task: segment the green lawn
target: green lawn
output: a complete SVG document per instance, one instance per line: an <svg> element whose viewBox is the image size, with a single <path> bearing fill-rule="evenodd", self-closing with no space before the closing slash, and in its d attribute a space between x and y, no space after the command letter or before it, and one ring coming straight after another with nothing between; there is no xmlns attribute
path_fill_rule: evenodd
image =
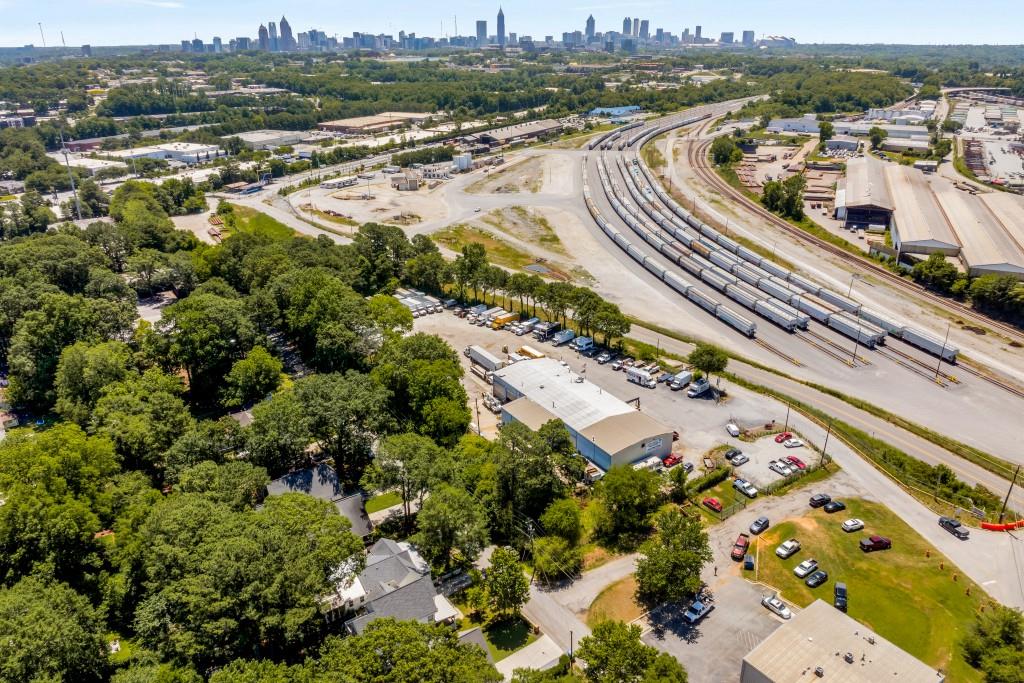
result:
<svg viewBox="0 0 1024 683"><path fill-rule="evenodd" d="M400 495L394 492L388 492L371 497L365 504L365 509L368 514L376 512L400 504L402 501Z"/></svg>
<svg viewBox="0 0 1024 683"><path fill-rule="evenodd" d="M848 510L830 515L821 510L809 510L805 516L777 524L757 539L758 558L756 579L779 589L786 600L800 606L808 606L816 597L831 603L836 579L847 584L849 591L849 615L930 665L947 671L949 681L980 681L980 674L964 661L958 645L978 609L988 598L978 586L961 575L954 581L955 567L898 517L883 506L861 500L845 500ZM791 572L798 563L813 556L828 574L829 580L818 588L810 589ZM864 553L859 550L858 541L873 532L893 539L892 550ZM795 536L802 544L801 550L788 560L782 560L773 553L779 543ZM865 521L865 530L848 534L841 530L841 522L855 517Z"/></svg>
<svg viewBox="0 0 1024 683"><path fill-rule="evenodd" d="M252 208L238 205L232 205L234 210L235 231L264 235L274 240L287 240L296 234L291 228L268 215Z"/></svg>
<svg viewBox="0 0 1024 683"><path fill-rule="evenodd" d="M494 661L499 661L528 645L536 640L537 636L533 634L532 626L518 615L509 619L489 624L482 629L485 638Z"/></svg>

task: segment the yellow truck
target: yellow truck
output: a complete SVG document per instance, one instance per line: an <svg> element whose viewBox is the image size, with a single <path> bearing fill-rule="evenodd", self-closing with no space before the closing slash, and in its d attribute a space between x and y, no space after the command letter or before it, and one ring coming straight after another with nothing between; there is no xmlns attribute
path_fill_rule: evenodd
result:
<svg viewBox="0 0 1024 683"><path fill-rule="evenodd" d="M505 325L518 320L519 316L517 313L506 313L496 317L492 324L492 329L498 330L504 327Z"/></svg>

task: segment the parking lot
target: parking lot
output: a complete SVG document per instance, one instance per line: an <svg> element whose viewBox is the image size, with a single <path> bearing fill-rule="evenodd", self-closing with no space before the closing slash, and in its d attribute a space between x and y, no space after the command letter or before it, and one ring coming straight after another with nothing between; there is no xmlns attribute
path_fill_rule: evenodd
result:
<svg viewBox="0 0 1024 683"><path fill-rule="evenodd" d="M532 346L552 358L565 361L571 369L620 399L626 401L638 400L640 409L679 432L680 438L675 450L699 468L702 456L710 450L724 444L746 451L751 448L752 478L756 475L764 461L765 481L768 481L767 461L785 454L781 446L770 448L766 445L745 443L726 434L725 425L732 422L744 427L785 420L785 411L777 403L756 394L721 384L721 388L729 390L729 396L717 404L710 391L698 399L687 398L685 390L672 391L664 383L651 390L626 381L625 372L613 370L611 363L600 365L595 359L582 356L565 345L556 348L549 343L537 342L531 335L517 336L509 332L471 325L448 311L416 318L413 329L442 337L457 350L466 370L465 383L473 409L473 399L490 393L490 386L469 371L469 362L461 352L467 345L479 345L500 358L524 345ZM494 418L480 402L481 428L485 435L493 428ZM809 452L808 448L801 448L801 457Z"/></svg>
<svg viewBox="0 0 1024 683"><path fill-rule="evenodd" d="M789 449L775 441L775 437L770 435L761 438L753 442L741 443L738 447L750 460L734 470L742 477L752 482L756 487L761 488L781 480L784 476L768 468L771 462L780 459L784 459L788 456L795 456L808 467L818 464L821 456L818 452L807 446Z"/></svg>

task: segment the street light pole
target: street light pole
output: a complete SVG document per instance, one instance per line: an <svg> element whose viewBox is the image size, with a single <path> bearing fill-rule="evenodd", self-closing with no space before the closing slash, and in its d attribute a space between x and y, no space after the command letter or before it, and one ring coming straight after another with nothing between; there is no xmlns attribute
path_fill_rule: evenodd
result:
<svg viewBox="0 0 1024 683"><path fill-rule="evenodd" d="M938 382L941 365L946 348L951 327L951 323L947 323L947 329L941 352L940 352L937 364L935 376L935 381Z"/></svg>
<svg viewBox="0 0 1024 683"><path fill-rule="evenodd" d="M1006 496L1003 502L999 517L999 524L1003 521L1007 504L1012 491L1016 482L1021 466L1018 464Z"/></svg>

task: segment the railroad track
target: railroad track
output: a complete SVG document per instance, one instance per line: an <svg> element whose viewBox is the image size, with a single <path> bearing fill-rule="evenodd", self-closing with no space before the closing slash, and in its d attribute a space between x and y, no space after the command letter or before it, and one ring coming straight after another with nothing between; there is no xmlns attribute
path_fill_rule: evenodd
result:
<svg viewBox="0 0 1024 683"><path fill-rule="evenodd" d="M865 366L872 364L870 360L863 356L857 354L836 342L810 329L802 331L802 334L809 336L830 347L838 352L846 355L853 361Z"/></svg>
<svg viewBox="0 0 1024 683"><path fill-rule="evenodd" d="M771 353L785 360L798 367L803 367L804 364L795 358L787 354L759 337L755 337L754 342Z"/></svg>
<svg viewBox="0 0 1024 683"><path fill-rule="evenodd" d="M961 384L960 379L953 375L941 371L940 367L940 363L937 358L934 363L930 362L926 362L889 345L884 346L886 352L893 354L910 363L929 371L929 376L941 378L950 383L955 384Z"/></svg>
<svg viewBox="0 0 1024 683"><path fill-rule="evenodd" d="M1024 399L1024 390L1018 386L1007 382L988 373L982 370L962 362L956 365L961 370L1001 388L1002 389L1019 397Z"/></svg>
<svg viewBox="0 0 1024 683"><path fill-rule="evenodd" d="M934 383L943 388L949 386L950 382L947 375L940 373L937 375L925 368L904 359L917 360L903 354L899 355L892 353L892 349L884 348L886 349L879 348L875 351L897 364Z"/></svg>
<svg viewBox="0 0 1024 683"><path fill-rule="evenodd" d="M804 331L797 331L793 333L795 337L833 358L852 368L858 367L856 363L850 358L851 354L847 353L845 355L841 355L826 345L816 341L812 334L808 334Z"/></svg>
<svg viewBox="0 0 1024 683"><path fill-rule="evenodd" d="M1013 340L1024 343L1024 333L1014 327L979 314L970 307L939 296L889 271L875 262L850 253L839 247L812 235L780 218L763 207L753 202L741 192L724 181L707 162L707 152L713 140L707 139L688 146L688 162L698 176L722 194L734 200L791 236L825 251L851 265L867 271L891 284L926 300L941 308L996 330ZM706 131L710 123L701 128L701 132Z"/></svg>

